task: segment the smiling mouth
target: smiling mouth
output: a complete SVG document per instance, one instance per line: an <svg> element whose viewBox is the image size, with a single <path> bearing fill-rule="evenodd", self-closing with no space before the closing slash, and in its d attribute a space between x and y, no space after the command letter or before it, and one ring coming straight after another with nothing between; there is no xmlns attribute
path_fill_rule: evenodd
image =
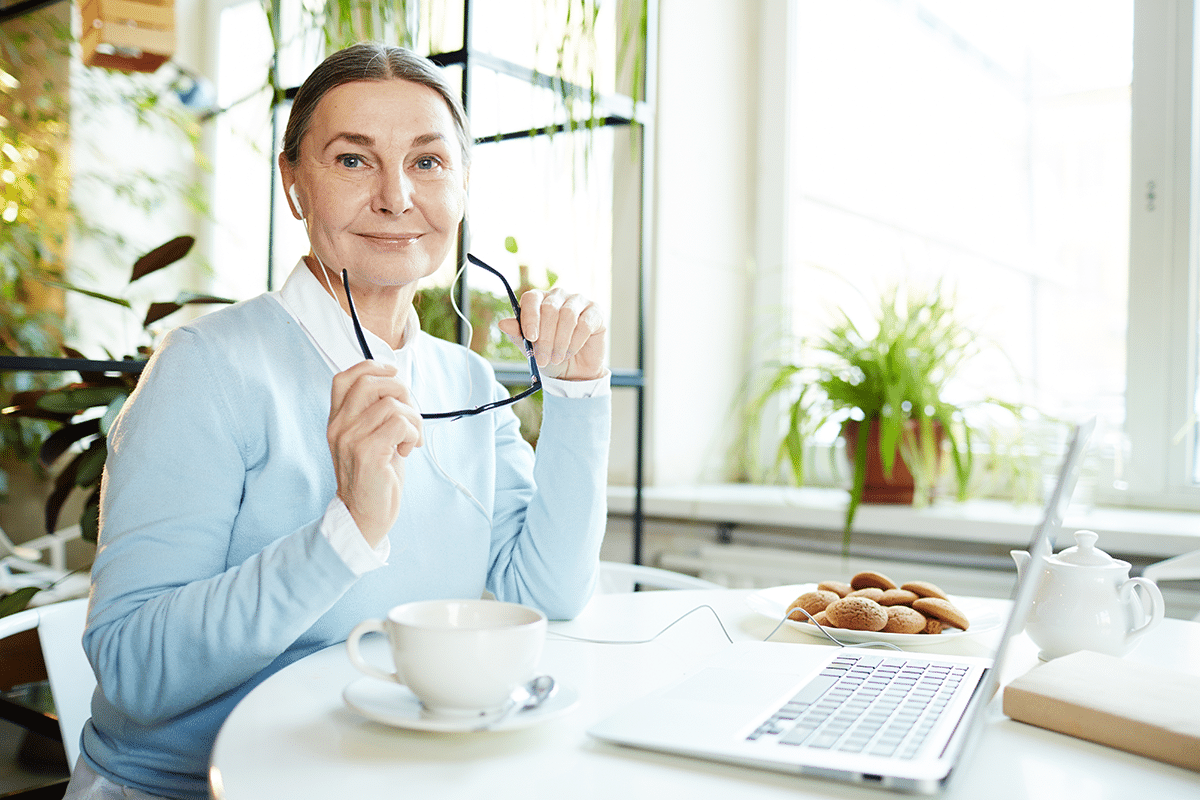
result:
<svg viewBox="0 0 1200 800"><path fill-rule="evenodd" d="M394 234L372 233L363 233L359 236L374 241L389 244L412 244L418 241L422 234Z"/></svg>

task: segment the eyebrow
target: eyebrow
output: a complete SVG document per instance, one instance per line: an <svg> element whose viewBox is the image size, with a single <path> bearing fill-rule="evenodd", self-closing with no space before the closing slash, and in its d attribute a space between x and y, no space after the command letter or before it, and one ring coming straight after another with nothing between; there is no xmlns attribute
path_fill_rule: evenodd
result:
<svg viewBox="0 0 1200 800"><path fill-rule="evenodd" d="M375 139L369 135L350 132L341 132L332 137L326 147L340 140L362 147L374 147ZM435 142L447 142L446 136L436 131L415 136L410 146L419 147Z"/></svg>

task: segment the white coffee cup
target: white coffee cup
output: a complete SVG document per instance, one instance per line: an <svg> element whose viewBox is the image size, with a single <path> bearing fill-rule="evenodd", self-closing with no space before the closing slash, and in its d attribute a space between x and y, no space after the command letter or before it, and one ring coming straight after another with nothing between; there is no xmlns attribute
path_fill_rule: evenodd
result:
<svg viewBox="0 0 1200 800"><path fill-rule="evenodd" d="M345 644L351 663L366 675L406 685L417 697L426 711L434 715L481 715L504 708L516 687L533 679L544 643L547 620L542 612L522 605L488 600L433 600L409 603L392 608L385 619L367 619L355 626ZM365 661L360 650L360 637L369 632L383 633L389 641L395 672L386 671Z"/></svg>

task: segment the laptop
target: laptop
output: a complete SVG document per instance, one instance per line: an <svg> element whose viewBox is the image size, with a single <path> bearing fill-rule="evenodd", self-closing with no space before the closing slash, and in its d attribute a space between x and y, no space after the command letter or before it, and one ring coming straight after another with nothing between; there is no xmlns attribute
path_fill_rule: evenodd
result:
<svg viewBox="0 0 1200 800"><path fill-rule="evenodd" d="M1085 447L1095 424L1093 420L1073 428L1056 483L1029 544L1032 561L1014 588L1010 613L993 659L868 648L836 647L765 641L734 643L680 682L635 701L589 729L590 735L604 742L763 769L824 777L914 794L932 794L945 788L985 721L985 707L999 687L999 673L1012 639L1022 630L1037 587L1040 561L1049 554L1078 477Z"/></svg>

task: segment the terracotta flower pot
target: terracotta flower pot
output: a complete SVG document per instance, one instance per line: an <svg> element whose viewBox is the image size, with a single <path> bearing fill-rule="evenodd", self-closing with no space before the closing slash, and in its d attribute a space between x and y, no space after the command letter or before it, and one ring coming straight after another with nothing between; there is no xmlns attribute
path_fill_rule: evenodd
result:
<svg viewBox="0 0 1200 800"><path fill-rule="evenodd" d="M912 504L915 494L915 480L902 454L898 451L893 462L891 475L886 475L880 453L880 423L877 418L871 420L868 429L866 474L861 502L881 504ZM843 424L842 432L850 465L853 471L854 459L862 423L856 420L848 420ZM933 426L937 440L939 469L942 461L941 451L944 438L941 424L934 419ZM918 434L918 424L914 419L905 423L906 435L915 438ZM936 487L931 486L929 490L931 499Z"/></svg>

